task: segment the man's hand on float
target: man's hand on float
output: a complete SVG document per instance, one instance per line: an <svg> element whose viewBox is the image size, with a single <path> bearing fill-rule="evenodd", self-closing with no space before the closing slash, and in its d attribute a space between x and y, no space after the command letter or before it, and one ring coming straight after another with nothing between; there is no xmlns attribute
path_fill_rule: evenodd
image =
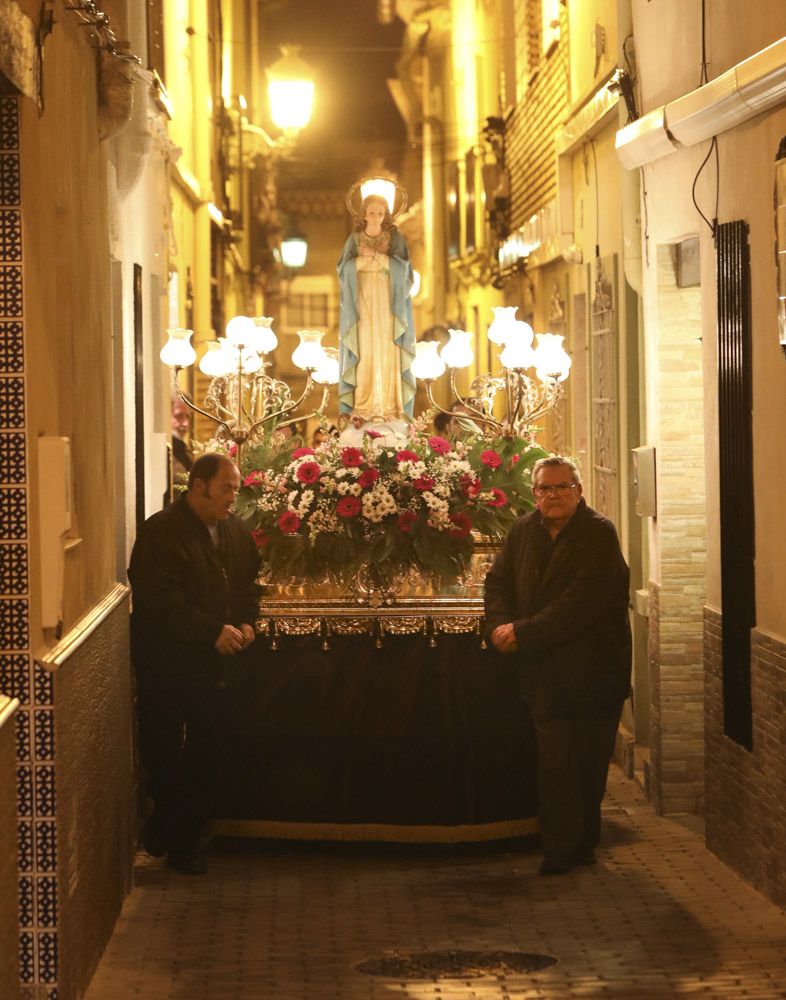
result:
<svg viewBox="0 0 786 1000"><path fill-rule="evenodd" d="M244 641L243 644L243 648L249 647L248 646L255 641L255 632L253 626L247 623L240 624L240 630L243 636Z"/></svg>
<svg viewBox="0 0 786 1000"><path fill-rule="evenodd" d="M214 644L217 651L222 655L234 655L242 649L247 643L244 633L239 629L229 624L225 624L218 638ZM250 629L252 626L244 626Z"/></svg>
<svg viewBox="0 0 786 1000"><path fill-rule="evenodd" d="M496 627L491 634L491 639L492 643L497 650L502 653L511 653L516 651L518 647L515 635L513 623L506 623Z"/></svg>

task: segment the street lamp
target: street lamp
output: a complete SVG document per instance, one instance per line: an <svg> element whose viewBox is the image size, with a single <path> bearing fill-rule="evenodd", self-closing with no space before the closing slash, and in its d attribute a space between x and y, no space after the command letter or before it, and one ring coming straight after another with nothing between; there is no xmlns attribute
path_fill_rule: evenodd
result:
<svg viewBox="0 0 786 1000"><path fill-rule="evenodd" d="M308 249L308 244L306 236L294 228L290 228L281 240L281 257L283 266L288 270L298 270L306 265Z"/></svg>
<svg viewBox="0 0 786 1000"><path fill-rule="evenodd" d="M267 86L272 120L275 126L280 129L287 135L292 135L306 126L311 117L315 87L311 69L298 55L299 46L281 45L282 56L266 70L268 82Z"/></svg>

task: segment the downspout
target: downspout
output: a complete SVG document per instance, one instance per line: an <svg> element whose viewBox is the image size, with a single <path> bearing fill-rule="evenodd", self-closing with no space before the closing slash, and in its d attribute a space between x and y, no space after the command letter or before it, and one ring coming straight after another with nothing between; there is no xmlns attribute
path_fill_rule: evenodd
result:
<svg viewBox="0 0 786 1000"><path fill-rule="evenodd" d="M189 42L193 87L192 126L194 157L194 171L198 184L200 199L194 210L194 252L192 277L194 290L193 313L194 341L195 346L212 339L211 302L211 219L208 206L213 200L211 173L211 143L213 114L209 54L208 0L190 0L190 25L192 29Z"/></svg>

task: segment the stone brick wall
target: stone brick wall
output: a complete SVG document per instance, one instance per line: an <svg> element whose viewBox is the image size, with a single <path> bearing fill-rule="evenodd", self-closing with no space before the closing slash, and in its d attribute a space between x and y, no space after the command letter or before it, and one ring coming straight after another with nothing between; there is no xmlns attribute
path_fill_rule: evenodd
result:
<svg viewBox="0 0 786 1000"><path fill-rule="evenodd" d="M717 611L705 607L706 781L706 841L709 848L759 890L782 906L786 906L786 743L786 640L756 629L751 632L751 672L753 715L753 749L749 751L724 735L722 679L722 619Z"/></svg>

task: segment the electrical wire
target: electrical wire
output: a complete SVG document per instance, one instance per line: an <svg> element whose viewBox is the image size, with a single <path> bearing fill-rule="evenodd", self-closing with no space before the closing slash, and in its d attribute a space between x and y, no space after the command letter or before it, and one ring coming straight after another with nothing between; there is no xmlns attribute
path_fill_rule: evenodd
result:
<svg viewBox="0 0 786 1000"><path fill-rule="evenodd" d="M701 217L708 227L714 239L716 234L719 200L719 158L717 136L713 136L709 149L693 180L691 195L694 206ZM716 163L716 177L715 210L712 222L703 213L696 199L696 189L699 178L714 151L715 155Z"/></svg>
<svg viewBox="0 0 786 1000"><path fill-rule="evenodd" d="M594 176L596 208L596 218L595 216L596 226L595 255L596 259L600 257L599 240L599 185L597 163L595 144L594 139L589 139L589 144L592 150L594 169Z"/></svg>

